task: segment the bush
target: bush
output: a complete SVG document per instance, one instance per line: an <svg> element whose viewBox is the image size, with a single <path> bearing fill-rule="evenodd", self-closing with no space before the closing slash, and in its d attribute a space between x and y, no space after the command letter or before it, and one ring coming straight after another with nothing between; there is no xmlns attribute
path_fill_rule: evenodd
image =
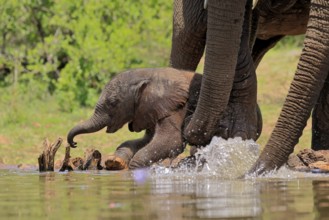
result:
<svg viewBox="0 0 329 220"><path fill-rule="evenodd" d="M164 0L133 0L128 1L84 0L32 0L12 1L0 0L1 8L0 39L1 50L0 57L0 76L1 86L9 86L15 84L22 86L35 86L57 96L63 110L71 110L77 105L85 106L94 105L97 95L109 79L117 73L126 69L141 67L150 67L167 65L168 61L171 36L172 10L172 2Z"/></svg>

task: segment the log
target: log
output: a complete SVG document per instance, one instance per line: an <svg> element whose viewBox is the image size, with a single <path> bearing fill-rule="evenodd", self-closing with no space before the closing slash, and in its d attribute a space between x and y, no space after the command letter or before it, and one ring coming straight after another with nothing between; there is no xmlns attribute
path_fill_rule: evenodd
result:
<svg viewBox="0 0 329 220"><path fill-rule="evenodd" d="M70 164L70 146L68 146L66 147L65 156L62 162L61 168L58 170L61 172L66 171L64 170L73 171L73 169L71 165Z"/></svg>
<svg viewBox="0 0 329 220"><path fill-rule="evenodd" d="M55 142L51 144L48 139L45 139L45 141L43 143L44 150L43 151L38 158L39 169L39 173L40 172L54 171L54 163L55 155L57 151L61 145L63 141L61 138L58 138Z"/></svg>
<svg viewBox="0 0 329 220"><path fill-rule="evenodd" d="M85 152L84 162L83 165L82 169L85 170L102 170L103 168L101 165L101 161L102 157L101 153L97 150L93 149L87 149Z"/></svg>

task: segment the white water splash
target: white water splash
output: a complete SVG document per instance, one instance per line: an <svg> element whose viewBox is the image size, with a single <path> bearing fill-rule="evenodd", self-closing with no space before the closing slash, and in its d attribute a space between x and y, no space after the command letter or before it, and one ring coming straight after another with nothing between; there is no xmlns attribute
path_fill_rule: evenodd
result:
<svg viewBox="0 0 329 220"><path fill-rule="evenodd" d="M197 164L201 164L206 161L202 167L201 172L207 173L211 173L225 178L236 178L242 175L248 171L257 159L259 154L260 148L258 144L252 140L243 140L239 137L232 139L225 140L219 137L214 137L209 145L205 147L198 150L196 154Z"/></svg>
<svg viewBox="0 0 329 220"><path fill-rule="evenodd" d="M147 171L149 176L155 178L166 178L168 177L181 179L182 178L188 182L201 176L209 176L220 179L235 179L244 175L252 166L258 158L260 151L260 146L252 140L243 140L239 138L230 139L226 140L219 137L214 137L209 145L198 150L196 154L196 166L192 167L189 165L183 165L177 168L166 167L158 165L153 165L150 170ZM287 179L310 178L328 176L328 174L318 174L294 171L283 166L280 169L272 171L264 175L258 176L250 176L246 179Z"/></svg>
<svg viewBox="0 0 329 220"><path fill-rule="evenodd" d="M153 174L158 175L168 175L183 174L187 176L198 174L199 175L214 175L221 178L230 179L236 178L242 175L248 171L257 159L259 154L260 148L258 144L252 140L243 140L239 138L230 139L226 140L219 137L214 137L209 145L198 150L196 154L196 167L192 168L188 165L184 166L184 165L174 169L165 167L157 166L153 166L151 169Z"/></svg>

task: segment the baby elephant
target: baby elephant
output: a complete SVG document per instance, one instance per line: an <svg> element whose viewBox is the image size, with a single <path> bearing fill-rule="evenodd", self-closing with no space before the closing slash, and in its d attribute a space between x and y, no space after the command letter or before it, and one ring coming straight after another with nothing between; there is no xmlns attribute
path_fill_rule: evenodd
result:
<svg viewBox="0 0 329 220"><path fill-rule="evenodd" d="M90 119L74 127L67 136L67 140L71 147L77 147L73 139L76 135L95 132L107 127L106 133L114 133L124 125L128 123L129 130L137 132L146 130L144 137L140 139L127 141L121 144L117 149L112 157L108 159L105 163L108 169L118 170L127 168L131 169L145 167L166 158L173 158L183 152L185 145L182 135L182 128L184 123L184 119L193 112L196 105L201 84L201 75L192 72L182 71L170 68L158 68L154 69L139 69L127 71L117 75L106 85L101 94L93 115Z"/></svg>
<svg viewBox="0 0 329 220"><path fill-rule="evenodd" d="M77 147L73 137L80 134L96 132L107 126L106 133L114 133L127 123L130 131L141 132L139 131L146 130L144 137L140 139L127 141L121 144L116 150L114 154L105 163L107 169L115 170L140 168L149 166L153 163L166 158L174 158L184 151L186 141L183 136L183 132L184 126L190 118L196 107L201 85L202 76L196 73L169 68L156 68L154 69L139 69L127 71L117 75L106 85L96 105L94 114L90 119L74 127L67 136L67 140L71 147ZM260 133L261 125L261 118L259 109L255 116L259 122L259 127L255 129L254 134ZM228 131L219 124L216 135L220 135ZM226 126L225 122L232 121L230 114L224 113L223 124ZM255 140L259 137L255 135L251 137ZM229 112L230 106L226 112Z"/></svg>

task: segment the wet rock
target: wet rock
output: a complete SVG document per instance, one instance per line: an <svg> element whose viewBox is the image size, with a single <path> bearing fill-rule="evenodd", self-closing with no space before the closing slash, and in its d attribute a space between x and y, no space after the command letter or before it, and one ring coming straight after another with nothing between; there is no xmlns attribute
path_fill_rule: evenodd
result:
<svg viewBox="0 0 329 220"><path fill-rule="evenodd" d="M322 161L318 161L316 162L311 164L308 166L312 169L319 169L329 171L329 163L327 162Z"/></svg>
<svg viewBox="0 0 329 220"><path fill-rule="evenodd" d="M308 165L315 162L320 161L325 161L325 157L324 157L323 153L314 151L315 150L309 149L303 149L305 150L301 150L297 155L303 162L306 165Z"/></svg>
<svg viewBox="0 0 329 220"><path fill-rule="evenodd" d="M307 167L303 162L297 155L291 154L288 159L287 164L288 166L292 168L299 167Z"/></svg>
<svg viewBox="0 0 329 220"><path fill-rule="evenodd" d="M287 162L288 167L295 170L307 172L313 170L313 169L317 169L325 171L329 171L329 150L323 150L315 151L311 149L303 149L295 155L293 154L290 155Z"/></svg>
<svg viewBox="0 0 329 220"><path fill-rule="evenodd" d="M105 163L105 169L108 170L127 170L129 168L127 163L126 162L126 161L121 158L114 155L109 155L106 159L104 165Z"/></svg>

